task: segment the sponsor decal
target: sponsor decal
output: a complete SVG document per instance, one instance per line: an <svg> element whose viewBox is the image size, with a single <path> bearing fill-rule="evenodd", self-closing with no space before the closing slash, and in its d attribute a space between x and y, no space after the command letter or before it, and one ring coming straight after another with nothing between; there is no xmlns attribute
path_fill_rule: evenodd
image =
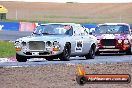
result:
<svg viewBox="0 0 132 88"><path fill-rule="evenodd" d="M37 24L36 23L24 22L20 22L20 23L19 31L26 31L33 32L36 27Z"/></svg>
<svg viewBox="0 0 132 88"><path fill-rule="evenodd" d="M0 25L0 32L4 26L5 25Z"/></svg>
<svg viewBox="0 0 132 88"><path fill-rule="evenodd" d="M80 64L77 68L77 71L76 80L78 84L83 85L87 83L115 83L113 84L120 83L130 83L131 79L130 75L128 74L86 74L84 67L81 65Z"/></svg>
<svg viewBox="0 0 132 88"><path fill-rule="evenodd" d="M83 45L83 41L81 40L77 40L76 43L75 52L82 52Z"/></svg>

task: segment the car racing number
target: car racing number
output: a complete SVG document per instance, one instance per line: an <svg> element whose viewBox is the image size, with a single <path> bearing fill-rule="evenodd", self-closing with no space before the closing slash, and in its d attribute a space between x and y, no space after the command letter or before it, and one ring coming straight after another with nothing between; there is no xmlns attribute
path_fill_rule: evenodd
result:
<svg viewBox="0 0 132 88"><path fill-rule="evenodd" d="M75 52L82 52L83 45L83 41L82 40L78 40L76 41Z"/></svg>

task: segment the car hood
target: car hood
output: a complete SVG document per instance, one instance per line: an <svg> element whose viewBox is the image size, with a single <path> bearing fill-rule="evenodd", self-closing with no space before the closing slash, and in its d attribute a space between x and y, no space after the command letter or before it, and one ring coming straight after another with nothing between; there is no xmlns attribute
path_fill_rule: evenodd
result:
<svg viewBox="0 0 132 88"><path fill-rule="evenodd" d="M17 39L16 41L23 41L27 42L30 41L61 41L61 39L62 39L69 36L70 35L36 35L32 36L29 36Z"/></svg>
<svg viewBox="0 0 132 88"><path fill-rule="evenodd" d="M126 39L128 35L126 34L96 34L95 37L96 35L97 39Z"/></svg>

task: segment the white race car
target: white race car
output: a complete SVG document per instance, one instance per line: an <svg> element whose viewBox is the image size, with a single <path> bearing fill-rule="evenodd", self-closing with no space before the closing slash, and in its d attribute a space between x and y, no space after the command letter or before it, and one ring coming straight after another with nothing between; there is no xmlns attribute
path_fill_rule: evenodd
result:
<svg viewBox="0 0 132 88"><path fill-rule="evenodd" d="M95 53L97 44L97 39L93 35L89 35L89 33L85 30L86 29L79 24L71 23L49 23L47 24L42 24L36 28L36 29L31 36L25 37L18 39L15 41L16 53L16 57L17 61L22 62L24 62L33 57L37 57L37 58L41 57L45 58L45 59L50 61L56 58L58 58L61 60L67 61L72 56L85 56L87 60L88 59L92 59L95 57Z"/></svg>

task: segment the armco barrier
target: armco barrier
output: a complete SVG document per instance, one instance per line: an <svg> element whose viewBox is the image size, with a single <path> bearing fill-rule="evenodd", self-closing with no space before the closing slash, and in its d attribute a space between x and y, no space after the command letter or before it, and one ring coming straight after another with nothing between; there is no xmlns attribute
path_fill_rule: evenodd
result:
<svg viewBox="0 0 132 88"><path fill-rule="evenodd" d="M24 22L20 22L19 32L20 31L24 31L33 32L36 27L36 23Z"/></svg>
<svg viewBox="0 0 132 88"><path fill-rule="evenodd" d="M36 27L38 24L38 23L22 22L0 22L0 31L3 30L9 31L7 30L12 31L24 31L27 32L25 31L29 32L33 32ZM96 24L80 24L83 26L89 29L90 30L91 29L92 30L98 25ZM131 30L132 29L132 25L130 25Z"/></svg>
<svg viewBox="0 0 132 88"><path fill-rule="evenodd" d="M19 31L19 22L0 22L0 30L6 30L15 31Z"/></svg>

